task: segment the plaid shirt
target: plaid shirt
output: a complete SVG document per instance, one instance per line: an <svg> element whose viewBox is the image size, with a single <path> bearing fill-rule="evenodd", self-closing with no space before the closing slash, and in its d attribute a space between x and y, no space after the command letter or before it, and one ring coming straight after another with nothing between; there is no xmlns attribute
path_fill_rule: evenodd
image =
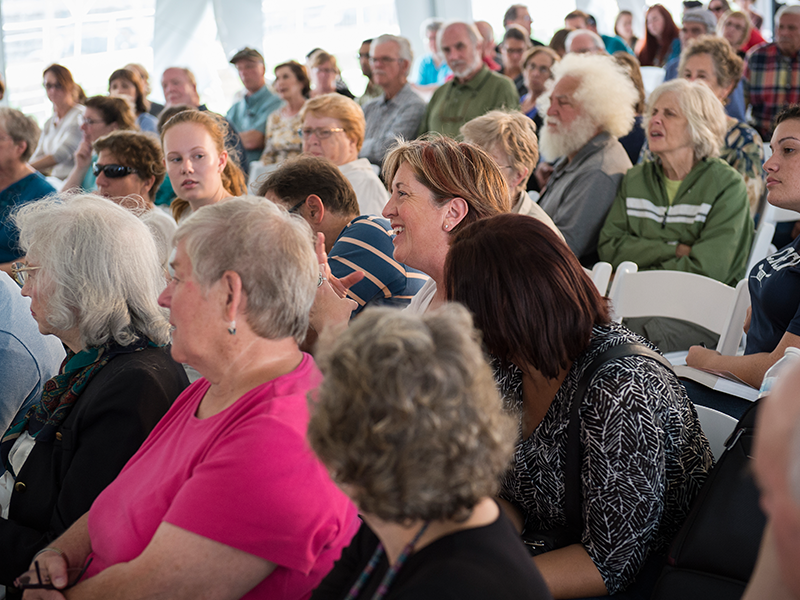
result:
<svg viewBox="0 0 800 600"><path fill-rule="evenodd" d="M747 55L744 75L745 85L745 98L752 107L753 125L765 141L770 140L773 130L773 121L778 112L787 104L800 102L800 52L792 57L783 55L774 42L755 46Z"/></svg>

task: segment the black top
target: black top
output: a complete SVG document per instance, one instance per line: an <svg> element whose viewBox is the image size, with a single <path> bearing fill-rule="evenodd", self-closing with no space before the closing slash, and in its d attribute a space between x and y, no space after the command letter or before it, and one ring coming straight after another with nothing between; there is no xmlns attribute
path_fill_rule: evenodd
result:
<svg viewBox="0 0 800 600"><path fill-rule="evenodd" d="M542 578L515 530L502 512L500 518L490 525L461 531L442 537L408 557L389 589L385 599L440 600L444 599L465 600L507 599L512 600L547 600L552 598ZM312 594L312 600L337 600L345 597L371 558L379 540L368 526L364 523L333 569ZM385 553L358 596L361 600L369 600L375 593L389 566Z"/></svg>

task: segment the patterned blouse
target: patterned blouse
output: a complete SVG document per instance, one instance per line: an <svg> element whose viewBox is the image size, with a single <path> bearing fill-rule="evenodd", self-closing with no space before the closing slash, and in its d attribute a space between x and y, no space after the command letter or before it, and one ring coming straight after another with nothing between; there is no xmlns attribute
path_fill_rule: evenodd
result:
<svg viewBox="0 0 800 600"><path fill-rule="evenodd" d="M265 147L261 159L262 163L267 165L278 164L288 159L299 156L302 151L302 140L297 131L303 126L299 114L287 118L282 114L282 110L276 110L270 114L267 123L265 136L266 140Z"/></svg>
<svg viewBox="0 0 800 600"><path fill-rule="evenodd" d="M601 574L610 595L629 586L650 553L663 553L682 524L714 461L694 408L675 375L651 359L636 356L618 359L599 368L579 413L581 418L583 544ZM517 446L512 467L506 475L500 496L522 509L529 532L565 525L564 473L566 458L567 432L571 403L581 374L597 355L609 348L629 341L656 347L617 323L594 327L589 347L573 364L541 423ZM517 367L502 369L495 365L495 375L508 408L520 415L520 431L522 419L522 374Z"/></svg>

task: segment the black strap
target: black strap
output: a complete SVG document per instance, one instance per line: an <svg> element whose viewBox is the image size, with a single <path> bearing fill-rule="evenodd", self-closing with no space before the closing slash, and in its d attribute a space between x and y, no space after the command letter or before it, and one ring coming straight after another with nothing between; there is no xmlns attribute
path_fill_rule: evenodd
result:
<svg viewBox="0 0 800 600"><path fill-rule="evenodd" d="M640 343L626 343L611 347L597 356L584 371L578 383L573 399L568 427L567 448L565 471L565 506L566 526L572 533L574 539L580 540L583 520L581 513L581 481L580 477L581 463L580 421L579 411L591 382L599 368L608 362L627 356L643 356L657 361L672 371L674 367L661 355Z"/></svg>

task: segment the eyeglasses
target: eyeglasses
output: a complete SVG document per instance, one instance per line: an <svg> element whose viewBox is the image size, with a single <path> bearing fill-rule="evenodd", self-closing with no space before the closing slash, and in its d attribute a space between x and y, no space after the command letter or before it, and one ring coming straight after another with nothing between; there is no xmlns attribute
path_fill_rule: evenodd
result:
<svg viewBox="0 0 800 600"><path fill-rule="evenodd" d="M16 262L11 265L11 276L21 288L29 280L30 276L29 272L40 269L40 266L30 266L22 262Z"/></svg>
<svg viewBox="0 0 800 600"><path fill-rule="evenodd" d="M308 138L312 135L316 135L319 140L325 140L331 137L332 133L344 132L344 128L330 128L326 129L320 128L303 128L298 130L298 134L302 138Z"/></svg>
<svg viewBox="0 0 800 600"><path fill-rule="evenodd" d="M402 59L397 58L385 57L370 57L369 61L371 65L372 64L377 64L381 65L386 64L390 64L394 62L398 62Z"/></svg>
<svg viewBox="0 0 800 600"><path fill-rule="evenodd" d="M62 89L63 86L59 83L44 83L44 88L49 91L49 90L53 90Z"/></svg>
<svg viewBox="0 0 800 600"><path fill-rule="evenodd" d="M13 584L20 589L46 589L53 590L57 589L53 584L49 578L43 581L38 561L34 561L35 570L31 570L18 577ZM92 562L93 558L89 558L86 564L81 568L67 568L68 584L58 590L65 590L74 587L81 579Z"/></svg>
<svg viewBox="0 0 800 600"><path fill-rule="evenodd" d="M110 164L104 165L99 163L95 163L92 170L95 177L99 176L101 172L108 178L113 179L122 178L138 172L135 168L114 164Z"/></svg>
<svg viewBox="0 0 800 600"><path fill-rule="evenodd" d="M102 123L105 124L103 121L91 119L92 118L83 117L82 119L84 124L91 126Z"/></svg>
<svg viewBox="0 0 800 600"><path fill-rule="evenodd" d="M357 58L361 59L365 58L369 58L369 53L359 53L357 56Z"/></svg>
<svg viewBox="0 0 800 600"><path fill-rule="evenodd" d="M525 68L526 70L531 71L538 72L543 74L547 74L549 76L551 72L551 68L547 66L541 65L537 65L533 63L529 63Z"/></svg>
<svg viewBox="0 0 800 600"><path fill-rule="evenodd" d="M303 200L294 205L290 208L288 210L289 213L292 214L296 213L305 203L307 199L307 198Z"/></svg>

